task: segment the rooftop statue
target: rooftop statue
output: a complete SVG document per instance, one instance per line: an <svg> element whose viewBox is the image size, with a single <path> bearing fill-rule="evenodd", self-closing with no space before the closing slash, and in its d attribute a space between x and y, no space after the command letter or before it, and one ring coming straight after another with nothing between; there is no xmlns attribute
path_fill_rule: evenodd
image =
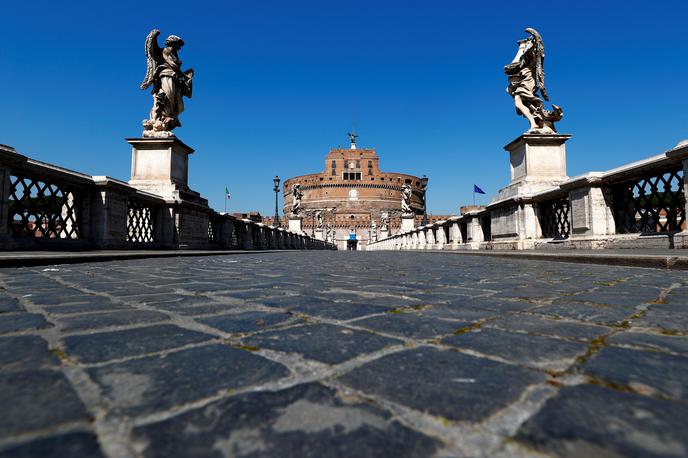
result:
<svg viewBox="0 0 688 458"><path fill-rule="evenodd" d="M148 35L145 46L147 61L147 70L146 75L140 87L144 90L152 86L153 104L149 119L143 121L144 130L143 137L174 137L173 129L181 126L179 115L184 111L184 104L183 97L192 98L192 81L195 72L191 69L182 72L182 62L178 56L178 52L184 46L184 41L176 35L170 35L165 41L165 48L161 49L157 41L160 31L154 28Z"/></svg>
<svg viewBox="0 0 688 458"><path fill-rule="evenodd" d="M551 111L544 108L544 101L550 101L545 87L544 60L545 54L543 41L539 33L530 27L524 30L532 36L518 42L519 48L512 62L504 67L504 71L508 77L509 83L507 91L514 99L517 114L524 116L530 123L529 133L551 134L557 132L554 123L563 118L563 110L558 106L553 104ZM542 98L537 95L539 91Z"/></svg>
<svg viewBox="0 0 688 458"><path fill-rule="evenodd" d="M292 214L295 216L299 216L301 209L301 198L303 197L303 193L300 190L301 185L299 183L295 183L292 187Z"/></svg>
<svg viewBox="0 0 688 458"><path fill-rule="evenodd" d="M412 189L410 185L406 184L402 187L402 195L401 204L402 214L408 215L413 213L411 207L411 201Z"/></svg>

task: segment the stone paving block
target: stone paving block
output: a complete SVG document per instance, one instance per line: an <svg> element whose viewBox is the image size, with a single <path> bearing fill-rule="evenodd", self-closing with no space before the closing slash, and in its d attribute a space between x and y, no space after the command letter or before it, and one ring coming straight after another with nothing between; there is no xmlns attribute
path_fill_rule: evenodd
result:
<svg viewBox="0 0 688 458"><path fill-rule="evenodd" d="M535 335L502 331L484 328L479 330L450 336L443 339L442 343L456 347L471 350L487 355L495 356L514 363L556 370L563 370L573 364L576 358L584 354L587 349L587 345L579 343Z"/></svg>
<svg viewBox="0 0 688 458"><path fill-rule="evenodd" d="M435 305L420 312L424 316L429 316L464 321L478 321L497 316L500 314L497 311L480 308L475 308L471 306L465 306L454 304L441 304L439 305Z"/></svg>
<svg viewBox="0 0 688 458"><path fill-rule="evenodd" d="M564 338L570 338L580 340L589 341L598 337L604 334L610 333L613 329L603 326L583 324L545 318L531 315L519 314L511 314L485 323L484 327L494 327L509 330L513 330Z"/></svg>
<svg viewBox="0 0 688 458"><path fill-rule="evenodd" d="M635 332L625 332L613 336L608 339L608 343L614 345L642 347L646 349L677 353L688 355L688 336L677 336L663 335Z"/></svg>
<svg viewBox="0 0 688 458"><path fill-rule="evenodd" d="M430 456L443 445L436 440L408 428L391 418L390 414L362 401L343 401L331 389L312 383L274 392L249 393L219 401L161 422L134 429L134 438L144 444L143 456L153 458L222 456L243 457L253 456L306 457L365 457L369 456L418 457Z"/></svg>
<svg viewBox="0 0 688 458"><path fill-rule="evenodd" d="M279 324L287 322L290 320L295 321L294 315L286 313L272 313L255 311L248 312L229 314L197 319L195 320L199 322L228 333L241 333L256 332L273 326Z"/></svg>
<svg viewBox="0 0 688 458"><path fill-rule="evenodd" d="M671 290L665 297L664 303L668 305L678 305L686 307L688 310L688 287L679 287Z"/></svg>
<svg viewBox="0 0 688 458"><path fill-rule="evenodd" d="M106 327L150 323L164 321L170 319L167 315L159 312L142 310L120 311L102 313L95 313L83 315L69 316L60 317L59 320L62 325L63 330L69 331L104 328Z"/></svg>
<svg viewBox="0 0 688 458"><path fill-rule="evenodd" d="M215 339L215 336L178 327L173 325L158 325L154 326L117 331L94 333L64 337L65 350L68 355L76 358L80 361L86 363L92 363L145 354L205 341Z"/></svg>
<svg viewBox="0 0 688 458"><path fill-rule="evenodd" d="M420 411L452 420L477 422L502 409L518 399L526 387L546 381L546 375L533 370L496 362L452 351L444 351L427 347L404 351L385 356L359 367L339 378L346 385L369 394L378 396Z"/></svg>
<svg viewBox="0 0 688 458"><path fill-rule="evenodd" d="M634 307L641 304L652 302L658 299L660 292L659 288L629 288L628 286L618 287L601 287L593 291L576 294L568 297L565 299L575 302L587 302L596 304L611 305Z"/></svg>
<svg viewBox="0 0 688 458"><path fill-rule="evenodd" d="M543 408L533 417L527 420L516 435L516 440L543 452L563 457L685 457L688 453L688 436L685 431L688 420L688 405L663 401L635 394L616 391L592 385L580 385L562 389L557 396L547 401Z"/></svg>
<svg viewBox="0 0 688 458"><path fill-rule="evenodd" d="M532 310L532 313L547 315L592 323L601 325L618 326L620 325L636 312L632 309L612 306L590 305L566 301L550 304Z"/></svg>
<svg viewBox="0 0 688 458"><path fill-rule="evenodd" d="M362 303L340 302L324 302L317 304L311 304L301 305L294 307L290 307L289 310L302 313L313 316L328 318L339 320L347 320L369 315L383 313L391 309L390 308Z"/></svg>
<svg viewBox="0 0 688 458"><path fill-rule="evenodd" d="M283 366L249 352L224 345L213 345L183 350L166 355L141 358L88 369L89 374L101 387L116 409L121 410L130 415L135 415L164 410L180 405L215 395L221 391L262 384L288 375L288 370Z"/></svg>
<svg viewBox="0 0 688 458"><path fill-rule="evenodd" d="M99 458L104 456L101 451L97 438L93 433L68 433L66 434L37 440L0 451L0 458Z"/></svg>
<svg viewBox="0 0 688 458"><path fill-rule="evenodd" d="M59 361L52 352L49 351L47 342L38 336L28 336L22 336L6 337L0 338L0 370L11 370L31 368L48 367L59 365Z"/></svg>
<svg viewBox="0 0 688 458"><path fill-rule="evenodd" d="M0 295L0 313L12 312L25 311L24 307L20 305L17 299L4 295Z"/></svg>
<svg viewBox="0 0 688 458"><path fill-rule="evenodd" d="M0 315L0 334L5 333L27 330L31 330L48 328L54 326L50 323L42 316L44 315L27 313L21 313L17 314L7 315L4 314Z"/></svg>
<svg viewBox="0 0 688 458"><path fill-rule="evenodd" d="M678 313L674 311L665 310L660 307L651 307L649 311L643 316L632 321L634 327L646 327L653 328L665 331L668 333L688 333L688 313Z"/></svg>
<svg viewBox="0 0 688 458"><path fill-rule="evenodd" d="M432 308L453 307L463 308L466 307L491 311L496 312L523 311L536 308L537 304L522 300L510 300L500 295L498 296L470 297L455 299L444 305L437 305Z"/></svg>
<svg viewBox="0 0 688 458"><path fill-rule="evenodd" d="M156 294L129 296L123 299L129 304L142 305L169 310L173 310L203 304L209 303L209 298L198 295L185 295L174 293L160 293Z"/></svg>
<svg viewBox="0 0 688 458"><path fill-rule="evenodd" d="M241 340L247 345L292 353L297 353L306 358L330 364L338 364L362 354L374 352L385 347L402 343L400 341L363 331L359 331L328 324L314 324L267 332Z"/></svg>
<svg viewBox="0 0 688 458"><path fill-rule="evenodd" d="M65 377L59 372L51 370L29 370L18 372L0 372L0 406L2 406L2 415L0 415L0 440L16 435L33 432L47 428L53 428L66 423L80 421L91 421L90 416Z"/></svg>
<svg viewBox="0 0 688 458"><path fill-rule="evenodd" d="M412 312L410 313L391 313L380 316L354 321L351 324L385 333L408 338L423 339L430 339L444 335L450 334L459 329L471 324L467 322L447 321L429 317L419 316Z"/></svg>
<svg viewBox="0 0 688 458"><path fill-rule="evenodd" d="M583 368L586 373L605 381L628 386L644 394L657 394L679 399L688 400L688 358L651 351L646 351L615 347L604 348L587 361Z"/></svg>
<svg viewBox="0 0 688 458"><path fill-rule="evenodd" d="M81 313L102 312L117 310L132 310L133 307L124 304L113 302L108 300L104 300L96 303L85 302L68 305L60 305L44 306L45 311L50 314L60 315Z"/></svg>

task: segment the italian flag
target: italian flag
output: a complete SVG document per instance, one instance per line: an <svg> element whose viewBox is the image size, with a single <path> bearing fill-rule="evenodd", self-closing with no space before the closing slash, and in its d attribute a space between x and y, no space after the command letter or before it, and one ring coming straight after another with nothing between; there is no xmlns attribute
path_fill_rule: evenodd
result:
<svg viewBox="0 0 688 458"><path fill-rule="evenodd" d="M228 188L226 186L225 189L225 198L227 199L231 199L231 194Z"/></svg>

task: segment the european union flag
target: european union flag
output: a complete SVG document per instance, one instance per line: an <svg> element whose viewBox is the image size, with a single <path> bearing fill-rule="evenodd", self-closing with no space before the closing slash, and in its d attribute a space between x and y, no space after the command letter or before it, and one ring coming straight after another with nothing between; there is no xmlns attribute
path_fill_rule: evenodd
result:
<svg viewBox="0 0 688 458"><path fill-rule="evenodd" d="M474 190L473 192L480 194L486 194L481 188L474 184Z"/></svg>

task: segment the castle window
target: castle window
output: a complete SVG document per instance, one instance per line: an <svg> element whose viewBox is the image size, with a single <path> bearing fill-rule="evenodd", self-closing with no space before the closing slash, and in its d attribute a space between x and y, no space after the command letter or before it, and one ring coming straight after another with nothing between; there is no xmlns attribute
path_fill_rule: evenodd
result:
<svg viewBox="0 0 688 458"><path fill-rule="evenodd" d="M336 176L336 169L333 168L331 172L332 177L333 176Z"/></svg>
<svg viewBox="0 0 688 458"><path fill-rule="evenodd" d="M369 160L368 163L368 167L371 168L372 168L372 160Z"/></svg>
<svg viewBox="0 0 688 458"><path fill-rule="evenodd" d="M331 167L332 169L336 169L336 160L332 160L331 163Z"/></svg>
<svg viewBox="0 0 688 458"><path fill-rule="evenodd" d="M360 160L356 160L356 168L359 169L360 169Z"/></svg>

